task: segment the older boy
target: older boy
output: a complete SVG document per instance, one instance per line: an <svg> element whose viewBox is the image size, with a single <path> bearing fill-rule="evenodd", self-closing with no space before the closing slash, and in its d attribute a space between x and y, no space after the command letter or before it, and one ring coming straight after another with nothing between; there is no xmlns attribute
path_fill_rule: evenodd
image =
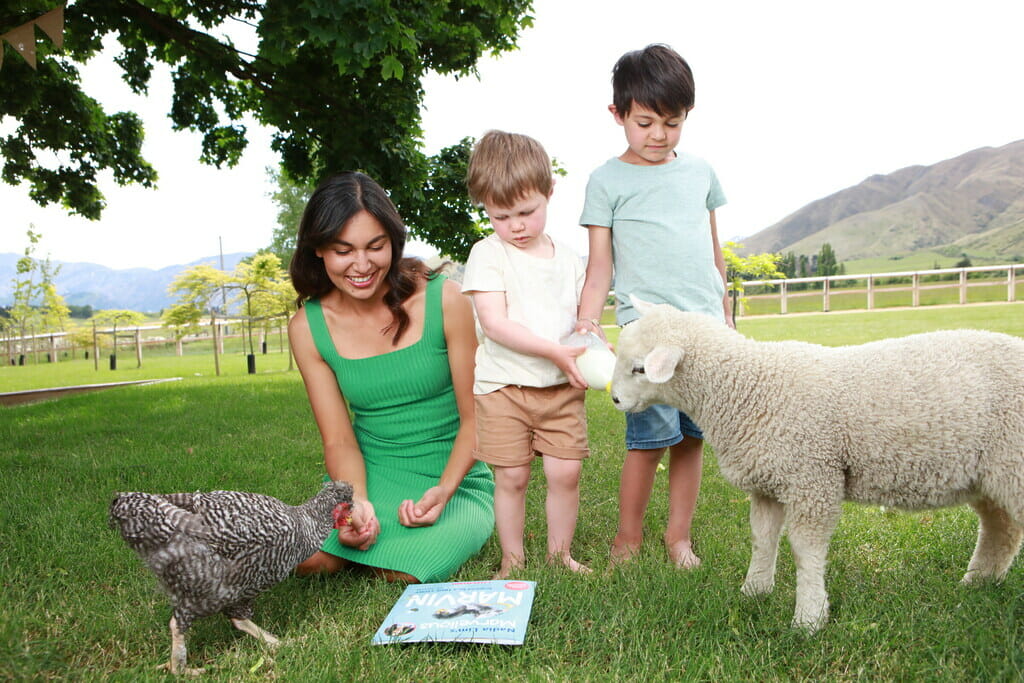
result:
<svg viewBox="0 0 1024 683"><path fill-rule="evenodd" d="M675 151L684 121L694 105L694 80L689 65L674 50L662 44L623 54L613 69L613 102L608 109L624 130L628 148L592 172L580 221L589 231L589 260L580 306L580 328L601 332L597 323L614 274L618 323L624 326L638 317L628 297L634 294L647 301L671 304L683 310L703 312L720 320L728 319L724 263L717 236L715 209L726 201L713 169L703 159ZM670 559L680 568L694 568L701 563L693 549L691 527L701 478L703 434L686 415L668 406L654 406L638 414L626 414L626 455L620 485L620 520L611 551L613 561L624 560L639 551L643 537L643 521L658 465L667 446L670 453L669 484L669 517L664 539Z"/></svg>

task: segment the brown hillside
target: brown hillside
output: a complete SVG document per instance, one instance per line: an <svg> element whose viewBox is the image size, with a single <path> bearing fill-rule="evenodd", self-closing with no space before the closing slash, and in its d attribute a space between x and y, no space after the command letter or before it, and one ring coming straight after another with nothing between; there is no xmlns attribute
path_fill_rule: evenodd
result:
<svg viewBox="0 0 1024 683"><path fill-rule="evenodd" d="M770 227L742 240L745 253L778 252L817 253L824 242L830 243L842 260L902 256L921 250L947 249L993 257L1020 255L1024 225L1024 139L998 148L981 148L930 166L911 166L886 175L873 175L861 183L809 204Z"/></svg>

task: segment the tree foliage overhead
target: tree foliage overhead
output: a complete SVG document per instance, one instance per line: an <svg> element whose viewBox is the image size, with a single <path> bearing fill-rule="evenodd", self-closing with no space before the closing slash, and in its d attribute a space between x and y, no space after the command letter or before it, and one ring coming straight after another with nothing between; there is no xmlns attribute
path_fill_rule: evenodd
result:
<svg viewBox="0 0 1024 683"><path fill-rule="evenodd" d="M422 77L429 71L460 76L471 75L481 55L514 49L519 31L531 24L531 0L77 0L66 8L64 49L59 55L47 40L40 40L36 71L8 51L0 81L0 117L9 116L17 123L16 131L0 139L4 181L11 184L28 183L30 196L41 205L59 201L70 211L96 219L105 205L96 183L99 171L110 170L116 182L153 185L157 172L141 155L143 125L131 111L110 114L81 88L78 67L101 51L104 36L114 34L122 49L116 60L133 92L145 94L156 63L171 67L174 91L169 113L175 129L198 131L203 137L202 161L218 166L236 164L246 146L246 115L275 130L271 147L280 154L283 172L299 183L314 184L329 173L361 169L387 187L417 237L441 242L476 225L469 213L457 212L455 224L443 225L456 192L463 194L462 178L453 186L447 149L430 159L421 150ZM12 0L0 10L0 33L52 9L53 0ZM239 51L223 30L250 25L259 39L255 55ZM35 159L37 151L57 151L59 161L47 167ZM440 210L434 200L438 194L444 198Z"/></svg>

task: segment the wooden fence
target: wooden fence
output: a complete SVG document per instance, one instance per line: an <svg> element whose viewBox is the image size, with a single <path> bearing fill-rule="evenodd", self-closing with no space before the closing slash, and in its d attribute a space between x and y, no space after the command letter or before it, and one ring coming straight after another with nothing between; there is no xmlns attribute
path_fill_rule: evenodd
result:
<svg viewBox="0 0 1024 683"><path fill-rule="evenodd" d="M795 298L816 297L821 299L821 312L831 311L831 297L838 295L864 295L863 305L854 308L876 309L876 297L878 293L910 292L910 306L920 306L922 291L956 288L956 303L969 304L968 290L973 287L1005 286L1005 302L1015 302L1019 278L1024 286L1024 263L1011 265L986 266L887 273L843 275L786 279L744 281L744 298L749 302L771 300L779 300L779 313L786 314L789 310L789 303ZM1005 277L983 278L986 273L1005 273ZM862 287L856 286L861 280L866 284ZM978 279L970 279L975 274Z"/></svg>
<svg viewBox="0 0 1024 683"><path fill-rule="evenodd" d="M213 343L216 354L225 354L225 340L242 340L242 345L247 347L247 336L244 319L218 318L200 325L198 333L177 337L165 326L159 323L152 323L136 326L119 327L116 331L116 345L118 353L130 352L140 368L145 347L174 346L175 354L181 357L186 346L198 342ZM72 358L77 351L92 358L98 369L101 349L114 353L112 339L115 333L113 328L94 327L88 330L91 340L89 344L76 347L69 332L51 332L21 336L10 335L0 340L0 350L8 365L23 365L27 362L56 362L63 358ZM281 336L281 346L286 348L283 329L287 321L283 318L273 320L273 330L261 324L253 329L257 351L266 353L270 335Z"/></svg>

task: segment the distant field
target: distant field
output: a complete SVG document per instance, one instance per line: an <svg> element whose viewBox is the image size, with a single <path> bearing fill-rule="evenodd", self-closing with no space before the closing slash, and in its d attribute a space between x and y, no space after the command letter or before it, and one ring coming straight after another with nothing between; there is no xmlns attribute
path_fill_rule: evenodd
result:
<svg viewBox="0 0 1024 683"><path fill-rule="evenodd" d="M849 260L843 262L847 274L869 274L937 269L954 267L963 257L962 255L951 256L937 252L924 251L915 253L904 257L895 257ZM1002 265L1011 263L1004 258L982 258L971 255L971 262L973 266L994 265Z"/></svg>

